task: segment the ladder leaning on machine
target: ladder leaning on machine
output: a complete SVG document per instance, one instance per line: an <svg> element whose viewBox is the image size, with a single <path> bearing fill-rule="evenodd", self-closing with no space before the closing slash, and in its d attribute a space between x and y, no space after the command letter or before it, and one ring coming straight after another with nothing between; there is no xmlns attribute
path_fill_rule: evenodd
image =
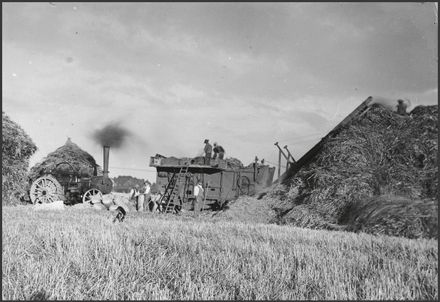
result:
<svg viewBox="0 0 440 302"><path fill-rule="evenodd" d="M162 209L162 213L171 213L178 212L177 205L179 198L179 184L181 184L183 179L187 176L189 166L187 165L182 167L178 173L174 173L170 181L167 186L163 195L159 201L159 205L165 203L165 205ZM182 202L180 199L180 207Z"/></svg>

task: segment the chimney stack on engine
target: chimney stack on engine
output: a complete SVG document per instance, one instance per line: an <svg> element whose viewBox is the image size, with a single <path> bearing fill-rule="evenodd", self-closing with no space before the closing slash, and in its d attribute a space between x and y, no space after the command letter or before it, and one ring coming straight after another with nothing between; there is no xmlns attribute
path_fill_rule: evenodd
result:
<svg viewBox="0 0 440 302"><path fill-rule="evenodd" d="M109 154L110 146L103 146L103 176L104 178L108 178L109 170L108 171L109 158Z"/></svg>

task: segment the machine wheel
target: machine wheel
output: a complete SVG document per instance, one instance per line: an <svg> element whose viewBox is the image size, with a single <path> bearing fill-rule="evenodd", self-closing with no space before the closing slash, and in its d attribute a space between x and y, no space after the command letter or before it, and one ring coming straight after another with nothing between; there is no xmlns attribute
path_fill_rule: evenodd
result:
<svg viewBox="0 0 440 302"><path fill-rule="evenodd" d="M31 186L30 191L30 197L33 204L40 203L51 203L57 200L60 200L64 194L63 189L61 185L54 177L50 175L46 175L39 178L34 181Z"/></svg>
<svg viewBox="0 0 440 302"><path fill-rule="evenodd" d="M93 188L85 192L82 199L83 203L86 203L91 204L93 199L94 199L97 197L99 197L99 201L100 199L101 203L103 199L102 194L100 190L96 189Z"/></svg>
<svg viewBox="0 0 440 302"><path fill-rule="evenodd" d="M249 178L245 176L242 176L239 180L237 186L238 184L239 190L240 195L248 195L250 191L250 188L251 184Z"/></svg>

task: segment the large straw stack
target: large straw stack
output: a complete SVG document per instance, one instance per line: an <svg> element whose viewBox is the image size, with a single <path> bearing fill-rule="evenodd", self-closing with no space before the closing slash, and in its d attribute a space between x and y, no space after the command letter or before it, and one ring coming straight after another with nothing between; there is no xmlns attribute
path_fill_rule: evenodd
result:
<svg viewBox="0 0 440 302"><path fill-rule="evenodd" d="M35 152L37 148L33 141L23 129L15 122L10 119L9 116L2 112L2 205L9 204L15 204L19 203L21 198L25 197L27 186L27 172L29 164L29 159Z"/></svg>
<svg viewBox="0 0 440 302"><path fill-rule="evenodd" d="M64 174L75 172L76 173L83 177L89 177L93 176L96 167L98 174L102 174L102 170L91 155L82 149L68 138L65 144L47 155L43 160L32 167L29 174L29 178L33 181L40 176L49 172L53 169L55 169L57 164L66 161L72 165L73 169L66 165L62 165L58 166L58 171Z"/></svg>
<svg viewBox="0 0 440 302"><path fill-rule="evenodd" d="M285 222L300 226L318 228L341 223L345 219L354 203L375 200L389 200L385 197L376 199L380 196L403 196L406 201L399 206L399 213L413 219L415 214L414 208L429 207L432 212L437 211L437 203L432 201L438 194L437 141L438 131L437 120L438 106L418 106L408 116L401 116L376 104L363 117L354 121L340 132L338 136L328 141L312 162L305 166L291 179L285 191L280 187L269 194L266 199L271 200L275 208L277 203L272 200L290 201L292 209L279 216L279 222ZM410 237L430 237L434 235L425 227L414 236L405 231L387 231L393 223L388 227L384 219L376 219L381 226L376 229L366 223L361 227L357 226L351 229L374 233L388 233ZM386 212L377 210L376 218ZM374 207L386 206L382 203L374 203ZM363 218L364 213L355 213ZM436 221L435 216L430 223Z"/></svg>

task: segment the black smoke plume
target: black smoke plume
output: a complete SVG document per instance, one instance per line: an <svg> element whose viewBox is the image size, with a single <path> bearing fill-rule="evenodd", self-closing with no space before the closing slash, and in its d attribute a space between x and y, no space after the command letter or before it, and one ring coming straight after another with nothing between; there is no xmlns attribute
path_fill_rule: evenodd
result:
<svg viewBox="0 0 440 302"><path fill-rule="evenodd" d="M128 138L134 135L130 131L121 126L119 122L111 122L105 126L101 129L95 130L92 134L93 139L103 146L109 146L114 148L118 148L124 145Z"/></svg>

